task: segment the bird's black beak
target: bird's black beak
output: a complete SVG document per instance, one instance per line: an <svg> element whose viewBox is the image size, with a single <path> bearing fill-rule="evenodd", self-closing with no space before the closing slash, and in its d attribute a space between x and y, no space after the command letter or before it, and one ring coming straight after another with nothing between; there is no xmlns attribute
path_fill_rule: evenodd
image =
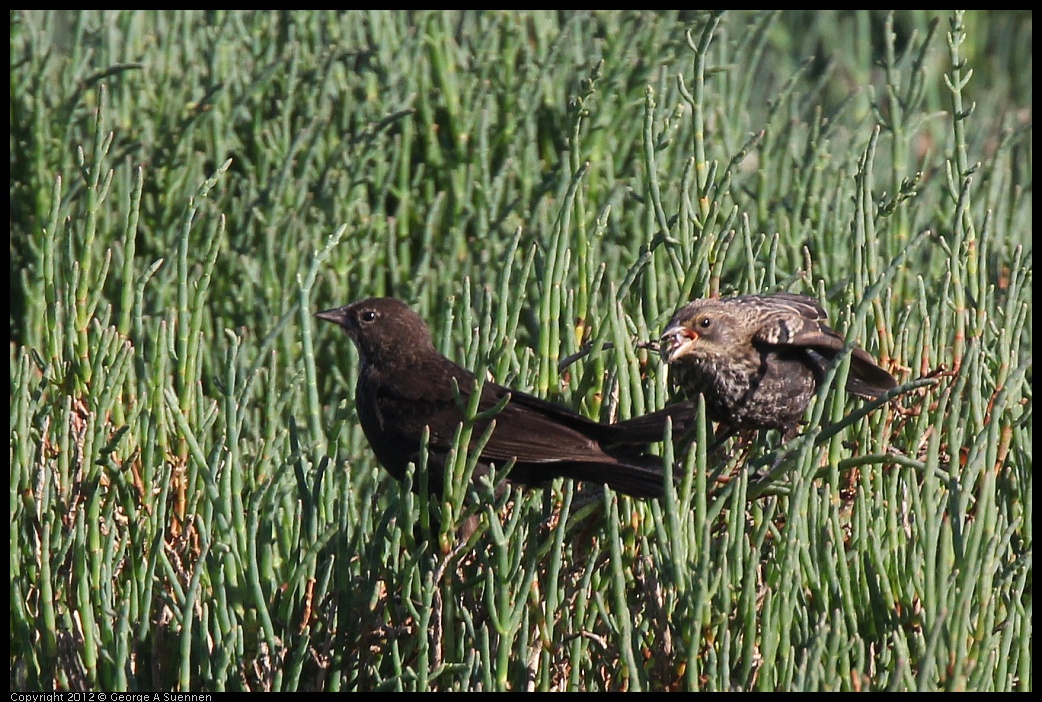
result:
<svg viewBox="0 0 1042 702"><path fill-rule="evenodd" d="M346 311L347 307L340 307L315 313L315 317L322 320L334 323L341 326L345 326L347 316Z"/></svg>

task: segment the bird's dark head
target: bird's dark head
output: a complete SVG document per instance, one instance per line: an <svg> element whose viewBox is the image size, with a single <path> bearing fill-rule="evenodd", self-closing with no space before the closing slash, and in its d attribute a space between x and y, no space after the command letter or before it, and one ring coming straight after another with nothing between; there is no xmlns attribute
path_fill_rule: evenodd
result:
<svg viewBox="0 0 1042 702"><path fill-rule="evenodd" d="M341 307L315 313L317 318L338 324L348 337L355 343L364 362L370 362L379 359L393 359L420 351L428 351L433 349L431 334L424 320L404 303L394 298L369 298Z"/></svg>
<svg viewBox="0 0 1042 702"><path fill-rule="evenodd" d="M692 302L682 308L674 315L660 339L660 352L665 363L673 363L685 359L695 360L725 354L729 346L734 344L735 321L729 307L718 300L706 299Z"/></svg>

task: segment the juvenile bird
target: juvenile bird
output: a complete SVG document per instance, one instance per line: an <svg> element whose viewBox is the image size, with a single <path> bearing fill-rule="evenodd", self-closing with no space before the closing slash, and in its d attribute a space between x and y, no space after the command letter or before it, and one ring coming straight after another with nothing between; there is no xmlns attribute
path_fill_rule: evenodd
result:
<svg viewBox="0 0 1042 702"><path fill-rule="evenodd" d="M782 431L784 440L791 439L830 362L846 347L844 338L826 324L827 315L816 299L787 292L766 295L746 295L727 298L695 300L682 307L670 321L660 340L660 352L670 367L671 379L691 401L703 394L709 418L721 424L718 441L741 429L775 428ZM897 385L895 379L865 351L856 347L852 350L846 391L865 398L877 398Z"/></svg>
<svg viewBox="0 0 1042 702"><path fill-rule="evenodd" d="M360 365L354 400L362 429L379 462L395 479L402 479L410 462L418 462L424 427L429 427L428 456L431 489L441 491L444 468L455 434L464 417L453 393L453 379L465 404L475 389L475 375L440 354L434 347L430 331L422 318L401 301L393 298L370 298L342 307L319 312L315 317L338 324L359 350ZM620 492L644 498L661 496L663 489L662 459L647 452L649 443L661 441L667 417L681 428L694 417L690 403L681 403L650 414L610 425L591 420L563 406L486 381L481 388L478 412L492 409L509 393L509 401L494 418L496 428L482 450L476 476L484 472L493 461L499 468L516 459L508 480L524 485L539 486L559 477L605 484ZM475 424L474 441L483 434L490 420Z"/></svg>

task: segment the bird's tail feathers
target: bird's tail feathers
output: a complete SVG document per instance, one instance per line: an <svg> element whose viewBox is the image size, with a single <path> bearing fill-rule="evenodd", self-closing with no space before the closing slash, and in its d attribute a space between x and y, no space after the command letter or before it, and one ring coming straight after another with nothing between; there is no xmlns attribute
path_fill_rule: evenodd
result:
<svg viewBox="0 0 1042 702"><path fill-rule="evenodd" d="M889 372L877 365L874 359L866 352L860 349L854 349L851 360L851 366L846 387L847 391L865 398L874 399L879 397L897 385L896 380Z"/></svg>
<svg viewBox="0 0 1042 702"><path fill-rule="evenodd" d="M662 441L667 419L672 419L672 432L674 437L681 436L691 425L697 413L697 406L689 400L668 405L662 409L609 425L613 431L610 443L622 445L647 444Z"/></svg>
<svg viewBox="0 0 1042 702"><path fill-rule="evenodd" d="M662 458L651 455L628 458L613 463L599 462L575 462L555 465L555 471L561 476L584 482L604 484L615 491L638 498L653 499L662 497L664 489Z"/></svg>

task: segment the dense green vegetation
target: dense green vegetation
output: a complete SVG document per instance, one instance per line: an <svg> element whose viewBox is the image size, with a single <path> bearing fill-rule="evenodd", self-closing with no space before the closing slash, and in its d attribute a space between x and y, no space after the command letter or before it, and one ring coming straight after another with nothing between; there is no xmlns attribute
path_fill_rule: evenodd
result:
<svg viewBox="0 0 1042 702"><path fill-rule="evenodd" d="M11 210L11 686L13 690L582 689L1031 690L1031 502L1032 37L1030 12L596 12L17 12L11 12L10 192ZM644 502L563 482L536 492L450 484L441 504L430 504L379 469L358 426L352 396L358 357L348 340L311 313L374 294L402 297L430 322L438 348L464 366L608 422L669 403L668 373L647 347L679 305L694 297L785 289L818 296L838 329L871 352L901 383L889 402L867 405L843 393L841 362L809 409L804 433L782 448L775 431L707 453L713 429L702 422L692 447L662 445L685 477L661 501ZM454 525L475 512L482 526L466 542Z"/></svg>

